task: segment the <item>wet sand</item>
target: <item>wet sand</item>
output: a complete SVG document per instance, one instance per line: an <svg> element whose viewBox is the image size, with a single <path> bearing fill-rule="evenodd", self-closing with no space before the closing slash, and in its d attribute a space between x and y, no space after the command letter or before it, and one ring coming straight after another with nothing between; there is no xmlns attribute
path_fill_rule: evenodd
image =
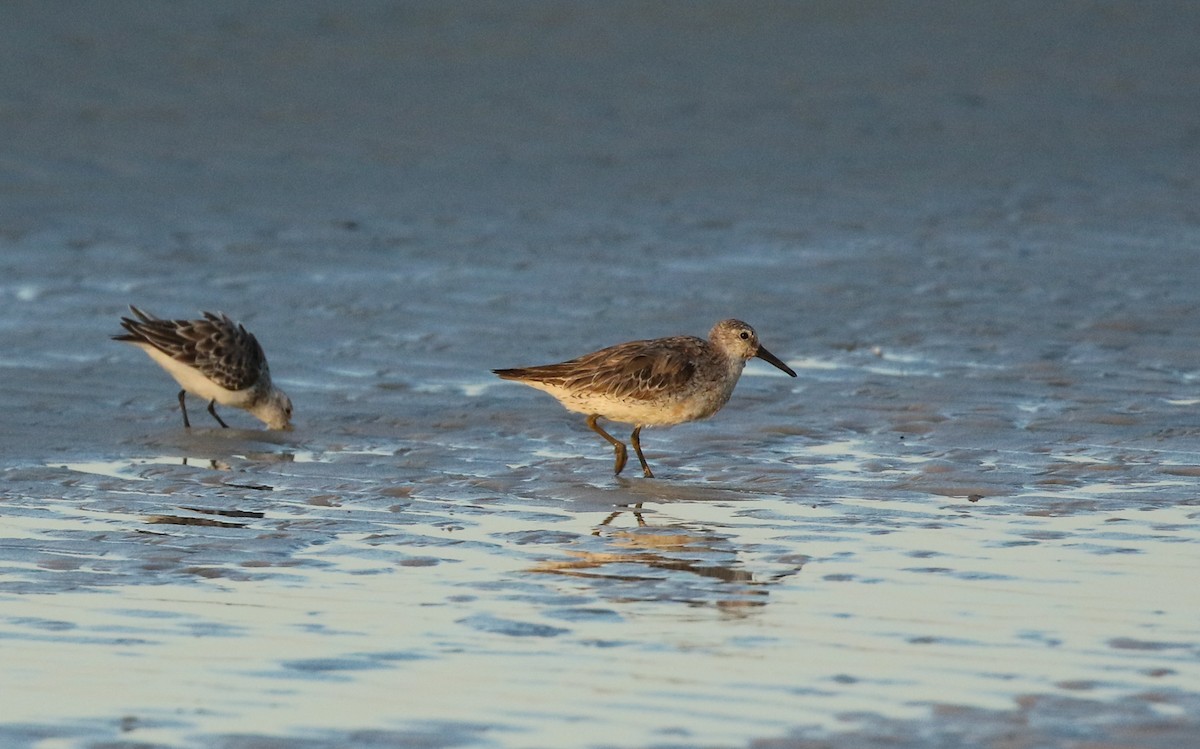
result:
<svg viewBox="0 0 1200 749"><path fill-rule="evenodd" d="M1198 452L1200 86L1194 42L1200 11L1190 3L934 3L916 7L870 3L354 4L211 3L8 6L0 37L4 69L29 71L0 81L0 300L0 649L4 662L0 747L752 747L759 749L964 746L1174 749L1200 742ZM657 480L611 476L612 449L547 396L491 376L489 369L558 361L622 340L705 331L730 315L747 320L798 379L752 361L727 408L709 421L642 434ZM182 429L173 382L138 350L107 340L129 302L166 317L223 309L256 332L298 413L294 432L263 432L247 413L222 410L234 429L220 430L193 400L191 432Z"/></svg>

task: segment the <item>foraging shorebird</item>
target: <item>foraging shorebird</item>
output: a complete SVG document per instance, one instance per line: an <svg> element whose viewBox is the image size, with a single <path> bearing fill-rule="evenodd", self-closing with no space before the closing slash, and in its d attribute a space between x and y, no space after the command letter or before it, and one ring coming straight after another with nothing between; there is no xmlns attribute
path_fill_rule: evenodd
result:
<svg viewBox="0 0 1200 749"><path fill-rule="evenodd" d="M587 425L611 444L615 452L615 474L619 475L627 462L626 446L598 425L598 418L635 425L630 439L646 478L654 477L640 446L640 431L647 426L669 426L713 416L728 401L748 359L759 357L795 378L796 373L761 345L753 328L740 320L727 319L715 324L706 340L691 336L679 336L622 343L562 363L524 368L492 370L500 378L516 381L549 393L570 411L587 414Z"/></svg>
<svg viewBox="0 0 1200 749"><path fill-rule="evenodd" d="M185 428L191 428L184 400L187 392L208 401L208 411L222 427L229 427L215 410L216 403L245 409L272 429L289 429L293 407L289 397L272 383L266 356L254 335L222 313L203 312L203 320L171 320L159 319L131 305L130 309L137 319L123 317L120 324L128 333L111 336L115 340L130 343L142 349L172 376L181 387L178 396Z"/></svg>

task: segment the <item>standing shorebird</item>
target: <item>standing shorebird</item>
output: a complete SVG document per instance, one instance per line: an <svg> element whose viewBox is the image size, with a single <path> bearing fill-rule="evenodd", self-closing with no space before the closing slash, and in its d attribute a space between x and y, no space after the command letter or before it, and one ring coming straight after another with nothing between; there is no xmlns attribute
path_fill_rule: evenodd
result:
<svg viewBox="0 0 1200 749"><path fill-rule="evenodd" d="M266 357L254 335L224 314L204 313L204 318L196 320L168 320L156 318L131 305L130 309L138 319L123 317L120 324L128 333L113 336L114 340L131 343L142 349L172 376L181 387L178 396L185 428L190 428L184 395L188 392L208 401L208 411L222 427L229 427L215 410L216 403L245 409L272 429L289 429L293 404L284 392L273 385Z"/></svg>
<svg viewBox="0 0 1200 749"><path fill-rule="evenodd" d="M670 426L713 416L728 401L748 359L759 357L795 378L795 372L761 345L751 325L729 318L714 325L707 341L693 336L679 336L622 343L562 363L524 368L492 370L500 378L517 381L549 393L570 411L587 414L587 425L611 444L615 451L615 474L619 475L627 462L626 446L597 424L599 418L635 425L630 439L646 478L654 477L639 445L641 428L648 426Z"/></svg>

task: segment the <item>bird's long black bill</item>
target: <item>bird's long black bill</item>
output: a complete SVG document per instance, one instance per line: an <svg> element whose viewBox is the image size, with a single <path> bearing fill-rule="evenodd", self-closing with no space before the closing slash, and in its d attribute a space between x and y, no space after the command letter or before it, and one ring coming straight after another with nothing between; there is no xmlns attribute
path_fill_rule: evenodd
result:
<svg viewBox="0 0 1200 749"><path fill-rule="evenodd" d="M782 361L766 349L760 345L755 356L766 361L787 374L792 377L797 377L796 373Z"/></svg>

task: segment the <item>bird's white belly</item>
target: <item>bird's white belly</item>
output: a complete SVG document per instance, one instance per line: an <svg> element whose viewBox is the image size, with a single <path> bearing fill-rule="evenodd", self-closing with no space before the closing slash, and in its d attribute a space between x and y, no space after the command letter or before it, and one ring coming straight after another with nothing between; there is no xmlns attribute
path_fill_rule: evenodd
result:
<svg viewBox="0 0 1200 749"><path fill-rule="evenodd" d="M643 426L670 426L711 416L722 407L729 397L728 393L708 391L695 393L681 397L666 397L652 400L622 399L601 395L582 393L533 382L527 384L544 391L556 398L567 410L588 415L597 414L610 421Z"/></svg>
<svg viewBox="0 0 1200 749"><path fill-rule="evenodd" d="M208 401L214 400L224 406L243 407L250 402L253 392L252 388L239 391L232 391L218 385L194 368L178 361L151 346L139 345L150 357L172 376L182 389Z"/></svg>

